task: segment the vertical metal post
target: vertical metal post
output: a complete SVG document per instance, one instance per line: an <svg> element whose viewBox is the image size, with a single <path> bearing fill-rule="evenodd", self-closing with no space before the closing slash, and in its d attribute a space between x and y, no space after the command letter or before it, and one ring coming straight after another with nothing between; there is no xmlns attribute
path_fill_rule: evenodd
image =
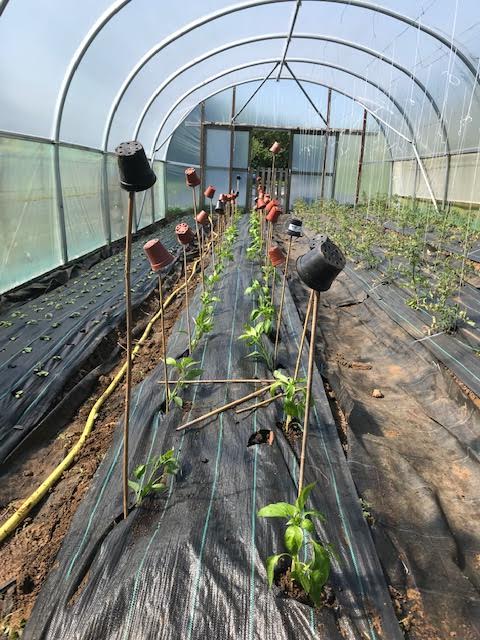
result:
<svg viewBox="0 0 480 640"><path fill-rule="evenodd" d="M60 235L60 244L62 259L62 264L66 264L68 261L67 238L66 234L65 217L63 195L60 166L60 146L58 143L54 143L54 152L53 156L54 168L54 180L56 197L57 211L57 217Z"/></svg>
<svg viewBox="0 0 480 640"><path fill-rule="evenodd" d="M414 182L413 186L412 201L412 208L415 208L417 197L417 185L419 182L419 166L417 162L415 162Z"/></svg>
<svg viewBox="0 0 480 640"><path fill-rule="evenodd" d="M320 197L323 201L324 196L325 174L327 166L328 141L329 139L330 125L331 103L332 90L329 87L327 98L327 108L326 119L327 123L325 131L325 136L324 155L322 172L321 189Z"/></svg>
<svg viewBox="0 0 480 640"><path fill-rule="evenodd" d="M206 169L205 162L206 150L205 137L206 133L205 122L205 102L203 101L200 106L201 119L200 126L200 177L201 181L200 190L199 205L202 210L205 206L205 201L204 192L206 188Z"/></svg>
<svg viewBox="0 0 480 640"><path fill-rule="evenodd" d="M164 217L165 219L168 215L168 194L167 189L168 183L167 172L168 164L167 162L163 162L163 188L164 210Z"/></svg>
<svg viewBox="0 0 480 640"><path fill-rule="evenodd" d="M231 124L230 125L231 132L230 139L230 146L229 169L229 179L228 183L229 185L229 194L232 190L232 172L233 168L234 146L235 130L234 119L235 111L236 91L236 87L233 87L232 94Z"/></svg>
<svg viewBox="0 0 480 640"><path fill-rule="evenodd" d="M152 225L155 221L155 205L154 186L156 185L153 185L150 190L151 202L151 219Z"/></svg>
<svg viewBox="0 0 480 640"><path fill-rule="evenodd" d="M102 212L102 218L103 222L105 239L107 247L110 247L111 243L111 227L110 212L108 186L108 157L107 153L102 153L102 196L101 200Z"/></svg>
<svg viewBox="0 0 480 640"><path fill-rule="evenodd" d="M336 179L337 175L338 152L340 134L337 132L335 135L335 147L334 156L333 171L331 191L331 199L334 200L335 198Z"/></svg>
<svg viewBox="0 0 480 640"><path fill-rule="evenodd" d="M292 181L292 168L293 146L293 138L294 134L293 131L290 131L289 142L288 159L287 176L286 197L285 208L285 212L288 213L290 209L291 179Z"/></svg>
<svg viewBox="0 0 480 640"><path fill-rule="evenodd" d="M361 139L361 145L359 157L358 168L357 180L355 201L355 205L357 205L359 201L361 182L363 164L365 147L366 126L367 122L367 112L368 111L364 110L362 130Z"/></svg>

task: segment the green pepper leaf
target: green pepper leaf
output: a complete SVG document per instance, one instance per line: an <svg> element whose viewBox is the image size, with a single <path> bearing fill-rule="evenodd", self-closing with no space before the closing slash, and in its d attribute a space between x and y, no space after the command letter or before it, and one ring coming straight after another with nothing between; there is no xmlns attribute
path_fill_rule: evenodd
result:
<svg viewBox="0 0 480 640"><path fill-rule="evenodd" d="M304 508L309 495L316 483L311 483L311 484L304 486L297 499L295 504L298 509L298 510L302 511Z"/></svg>
<svg viewBox="0 0 480 640"><path fill-rule="evenodd" d="M287 554L278 554L276 555L272 555L267 558L266 563L267 576L269 587L271 587L273 583L274 577L274 570L279 560L282 556Z"/></svg>
<svg viewBox="0 0 480 640"><path fill-rule="evenodd" d="M286 528L284 539L287 550L293 555L297 555L303 543L303 531L299 526L295 525L291 525Z"/></svg>
<svg viewBox="0 0 480 640"><path fill-rule="evenodd" d="M134 474L137 479L140 479L145 473L146 469L146 465L144 464L137 466L134 471Z"/></svg>
<svg viewBox="0 0 480 640"><path fill-rule="evenodd" d="M296 511L294 506L288 503L282 502L278 502L267 505L262 508L257 512L257 516L262 517L282 517L289 518L295 515Z"/></svg>

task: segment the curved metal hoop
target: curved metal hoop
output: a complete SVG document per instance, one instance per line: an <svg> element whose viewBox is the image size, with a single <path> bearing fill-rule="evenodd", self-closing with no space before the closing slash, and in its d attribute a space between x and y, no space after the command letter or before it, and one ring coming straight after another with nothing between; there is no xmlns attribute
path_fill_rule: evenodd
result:
<svg viewBox="0 0 480 640"><path fill-rule="evenodd" d="M301 33L291 36L292 39L301 39L330 42L358 50L374 57L397 69L409 77L421 90L431 105L440 123L446 154L450 154L450 146L445 121L435 100L423 83L407 69L381 53L348 40L322 35ZM212 50L186 64L175 71L154 91L145 105L137 121L131 139L137 139L141 127L148 111L161 92L183 73L200 63L225 51L233 48L260 41L285 38L289 34L266 34L240 40L227 44ZM112 120L106 123L102 144L102 149L107 152L109 135L112 127Z"/></svg>
<svg viewBox="0 0 480 640"><path fill-rule="evenodd" d="M387 126L409 142L414 142L415 138L413 128L401 105L382 88L372 81L365 78L364 77L338 65L334 65L331 63L301 58L287 58L284 62L291 63L303 63L334 68L344 72L370 84L389 98L403 118L409 130L412 140L410 140L400 132L372 112L366 105L355 98L352 98L370 113ZM173 104L163 119L152 144L150 156L152 159L161 132L166 122L181 102L203 86L236 71L255 66L277 63L281 61L277 58L265 59L242 64L219 73L203 81L186 92Z"/></svg>
<svg viewBox="0 0 480 640"><path fill-rule="evenodd" d="M113 118L124 95L134 78L147 62L155 55L167 46L178 39L209 22L236 12L254 8L259 6L291 1L289 0L257 0L231 6L211 13L186 25L166 38L143 56L127 76L115 98L106 121ZM130 0L119 0L105 11L91 28L76 51L68 66L60 88L54 115L52 136L55 143L59 141L61 125L66 98L72 81L76 71L88 49L97 36L105 26ZM460 59L472 75L477 84L480 84L480 79L473 63L465 53L440 33L408 17L386 8L361 0L305 0L312 2L331 2L339 4L345 4L373 11L400 21L432 37L451 50L453 54Z"/></svg>

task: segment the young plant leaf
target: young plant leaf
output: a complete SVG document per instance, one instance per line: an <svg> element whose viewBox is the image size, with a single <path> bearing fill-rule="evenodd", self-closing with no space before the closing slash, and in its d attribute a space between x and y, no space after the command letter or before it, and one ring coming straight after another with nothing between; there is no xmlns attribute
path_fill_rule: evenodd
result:
<svg viewBox="0 0 480 640"><path fill-rule="evenodd" d="M274 577L274 572L275 568L278 563L279 559L285 554L279 554L273 555L268 557L266 561L267 576L269 587L271 587L273 583Z"/></svg>
<svg viewBox="0 0 480 640"><path fill-rule="evenodd" d="M310 493L314 487L316 483L312 483L310 484L305 486L300 493L295 503L295 504L298 509L298 510L303 511L306 502Z"/></svg>
<svg viewBox="0 0 480 640"><path fill-rule="evenodd" d="M286 528L284 539L287 550L293 555L297 555L302 547L303 541L303 531L299 526L295 525L291 525Z"/></svg>
<svg viewBox="0 0 480 640"><path fill-rule="evenodd" d="M262 517L279 517L290 518L296 514L296 510L294 506L288 503L284 502L280 502L267 505L263 507L257 512L257 516Z"/></svg>

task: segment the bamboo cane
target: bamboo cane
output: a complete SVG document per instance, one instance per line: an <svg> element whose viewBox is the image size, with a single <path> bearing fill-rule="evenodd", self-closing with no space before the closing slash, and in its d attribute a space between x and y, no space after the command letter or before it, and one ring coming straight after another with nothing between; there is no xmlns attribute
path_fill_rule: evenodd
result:
<svg viewBox="0 0 480 640"><path fill-rule="evenodd" d="M206 379L202 380L186 380L182 381L182 384L227 384L229 383L236 384L255 383L253 384L262 383L268 383L273 384L275 381L275 379ZM169 380L168 384L173 385L177 384L177 380ZM157 382L160 384L165 384L164 380Z"/></svg>
<svg viewBox="0 0 480 640"><path fill-rule="evenodd" d="M160 309L162 310L161 319L162 347L162 353L164 368L164 377L166 401L166 413L169 413L169 408L170 396L168 382L168 367L166 359L167 348L166 347L166 335L165 330L163 297L162 284L162 278L160 273L159 276L159 295Z"/></svg>
<svg viewBox="0 0 480 640"><path fill-rule="evenodd" d="M212 263L214 269L215 267L215 261L214 240L214 232L213 211L213 200L214 199L210 198L210 213L209 221L210 223L211 247Z"/></svg>
<svg viewBox="0 0 480 640"><path fill-rule="evenodd" d="M259 403L246 407L239 409L237 409L235 413L239 414L239 413L256 410L261 407L269 404L277 399L278 399L285 396L287 394L283 393L280 393Z"/></svg>
<svg viewBox="0 0 480 640"><path fill-rule="evenodd" d="M204 268L203 257L202 244L199 231L199 226L197 220L196 192L194 187L192 188L193 204L193 214L195 221L197 241L199 250L200 263L202 284L202 289L204 293L205 291Z"/></svg>
<svg viewBox="0 0 480 640"><path fill-rule="evenodd" d="M316 329L318 312L319 296L319 292L313 290L313 307L311 323L311 332L309 350L305 406L304 420L301 452L300 459L300 464L298 488L298 494L299 496L303 487L304 478L305 462L308 434L309 415L310 411L312 379L315 349Z"/></svg>
<svg viewBox="0 0 480 640"><path fill-rule="evenodd" d="M254 398L266 392L271 388L271 384L269 385L249 394L245 396L213 410L203 415L180 426L175 430L179 431L191 426L225 411L238 405L246 401Z"/></svg>
<svg viewBox="0 0 480 640"><path fill-rule="evenodd" d="M274 350L274 354L273 359L275 364L277 358L280 329L284 303L285 294L287 278L289 264L289 260L291 251L293 237L290 235L288 246L283 278L281 294L280 303L277 319L276 334L275 339Z"/></svg>
<svg viewBox="0 0 480 640"><path fill-rule="evenodd" d="M309 299L306 312L301 339L297 356L296 364L294 374L294 380L298 379L298 375L300 366L302 353L309 319L312 307L313 297L313 289L310 293Z"/></svg>
<svg viewBox="0 0 480 640"><path fill-rule="evenodd" d="M186 311L187 325L188 337L189 349L189 353L191 356L192 350L191 336L190 317L189 304L188 287L187 264L186 246L182 244L183 248L184 268L185 294ZM163 317L163 311L162 313L162 319Z"/></svg>
<svg viewBox="0 0 480 640"><path fill-rule="evenodd" d="M131 268L132 232L133 215L135 202L135 192L129 192L126 237L124 276L125 284L126 318L126 348L127 352L126 359L125 411L124 416L123 447L123 510L124 520L128 515L128 474L129 452L129 425L132 371L132 316L130 276Z"/></svg>

